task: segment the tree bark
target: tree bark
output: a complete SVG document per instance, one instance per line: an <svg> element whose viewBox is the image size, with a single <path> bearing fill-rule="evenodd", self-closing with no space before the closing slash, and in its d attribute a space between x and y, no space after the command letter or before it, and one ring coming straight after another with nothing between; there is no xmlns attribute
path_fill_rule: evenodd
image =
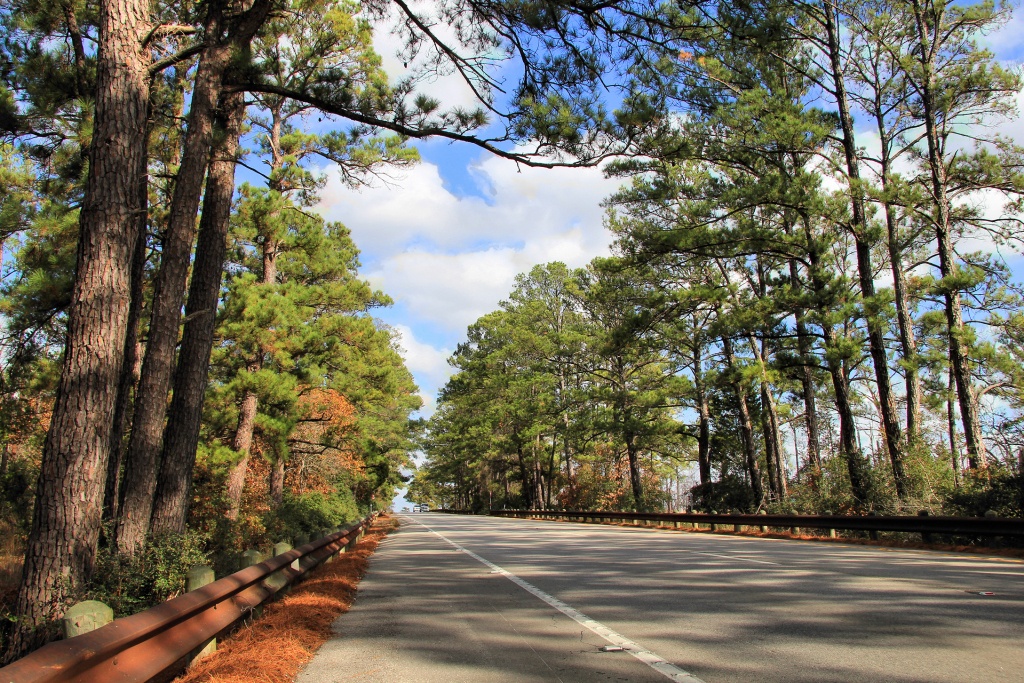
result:
<svg viewBox="0 0 1024 683"><path fill-rule="evenodd" d="M744 453L745 466L750 480L751 489L756 507L760 507L764 500L764 493L760 470L755 449L753 424L748 406L746 389L737 380L731 382L738 406L740 417L740 430ZM724 335L722 339L727 368L731 370L735 369L735 358L731 339Z"/></svg>
<svg viewBox="0 0 1024 683"><path fill-rule="evenodd" d="M63 613L65 599L80 587L92 571L99 534L118 382L122 369L130 293L130 268L139 218L139 171L143 163L149 94L148 54L141 48L149 26L148 3L137 0L109 0L99 5L99 36L95 119L89 169L81 213L75 284L69 311L65 353L51 421L44 444L31 530L28 539L22 582L15 603L15 612L22 617L7 644L4 659L10 661L38 643L46 634L39 626Z"/></svg>
<svg viewBox="0 0 1024 683"><path fill-rule="evenodd" d="M242 93L231 93L222 98L217 124L222 133L213 152L208 172L195 259L185 311L185 321L174 381L174 388L164 435L160 474L152 513L151 528L154 533L181 533L185 528L191 492L192 474L198 445L203 401L208 379L209 362L216 328L216 313L223 272L240 134L244 123L245 103Z"/></svg>
<svg viewBox="0 0 1024 683"><path fill-rule="evenodd" d="M798 353L801 363L801 395L804 405L804 421L807 438L807 461L812 487L817 487L821 475L820 442L813 371L810 360L811 354L810 336L807 327L806 312L802 307L795 311ZM789 263L791 281L795 290L800 287L797 262L791 259Z"/></svg>
<svg viewBox="0 0 1024 683"><path fill-rule="evenodd" d="M139 212L137 233L130 275L130 300L124 347L124 359L119 382L112 426L112 440L104 498L103 520L113 521L118 519L123 492L122 484L125 450L124 437L128 428L128 417L138 378L139 343L138 334L144 303L144 285L147 244L148 208L148 151L153 127L148 124L144 143L147 154L141 156L139 192ZM152 102L147 108L147 121L152 109Z"/></svg>
<svg viewBox="0 0 1024 683"><path fill-rule="evenodd" d="M939 41L929 34L929 30L939 33L942 29L937 19L930 28L921 0L912 0L919 46L915 52L919 57L921 69L919 88L922 116L925 126L932 197L934 209L934 221L943 287L952 373L955 380L969 466L975 468L986 466L984 443L970 377L968 353L959 292L955 284L957 265L952 243L950 213L946 172L938 128L935 74L936 46Z"/></svg>
<svg viewBox="0 0 1024 683"><path fill-rule="evenodd" d="M253 391L247 391L243 397L239 411L239 419L232 447L240 453L240 458L230 469L226 489L229 506L226 515L228 519L235 520L239 514L246 476L258 403L258 397Z"/></svg>
<svg viewBox="0 0 1024 683"><path fill-rule="evenodd" d="M834 8L826 3L822 7L836 101L842 134L841 139L848 177L852 218L851 232L854 238L865 323L868 331L868 343L878 389L880 409L886 445L898 496L903 500L909 493L904 464L902 431L893 396L884 340L884 334L879 318L880 313L874 285L874 275L871 257L871 245L867 233L867 225L852 116L850 112L840 58L839 33Z"/></svg>
<svg viewBox="0 0 1024 683"><path fill-rule="evenodd" d="M711 480L710 443L710 407L706 389L702 365L703 361L700 346L700 341L696 341L693 346L693 369L694 383L699 420L698 425L698 470L701 484L708 484Z"/></svg>
<svg viewBox="0 0 1024 683"><path fill-rule="evenodd" d="M286 461L284 458L278 457L274 463L270 473L269 484L269 493L272 505L275 509L283 504L284 492L285 469Z"/></svg>
<svg viewBox="0 0 1024 683"><path fill-rule="evenodd" d="M210 8L204 31L210 42L201 55L193 89L182 157L171 201L166 232L163 239L160 264L155 280L150 322L125 470L125 495L116 534L119 553L133 554L143 543L149 531L162 449L162 441L186 284L196 229L196 219L213 138L213 122L224 73L229 63L230 46L215 43L221 32L220 7L214 3Z"/></svg>

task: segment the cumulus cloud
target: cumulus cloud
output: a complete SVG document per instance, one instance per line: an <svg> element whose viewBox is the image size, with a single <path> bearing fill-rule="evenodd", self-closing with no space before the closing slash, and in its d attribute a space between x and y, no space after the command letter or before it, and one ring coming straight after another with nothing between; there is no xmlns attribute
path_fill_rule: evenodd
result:
<svg viewBox="0 0 1024 683"><path fill-rule="evenodd" d="M617 188L617 181L605 179L598 169L546 169L520 168L505 160L490 158L477 163L475 173L490 198L457 196L446 189L440 172L435 164L423 163L409 170L395 185L351 191L334 178L324 190L320 210L328 219L344 221L364 255L365 275L408 310L417 320L461 336L467 325L494 308L509 293L515 276L537 264L559 260L575 268L607 252L612 237L604 227L601 200Z"/></svg>
<svg viewBox="0 0 1024 683"><path fill-rule="evenodd" d="M420 412L427 417L432 414L436 406L435 398L438 391L452 374L452 369L447 362L453 351L446 348L438 348L418 340L412 328L401 323L393 326L399 337L400 348L406 365L416 378L424 405Z"/></svg>

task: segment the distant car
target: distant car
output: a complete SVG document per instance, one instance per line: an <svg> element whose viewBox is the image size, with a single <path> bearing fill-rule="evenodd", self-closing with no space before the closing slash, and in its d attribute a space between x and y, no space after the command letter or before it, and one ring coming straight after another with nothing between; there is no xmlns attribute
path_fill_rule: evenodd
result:
<svg viewBox="0 0 1024 683"><path fill-rule="evenodd" d="M413 504L412 512L417 513L421 512L422 508L423 507L419 504L415 504L414 506Z"/></svg>
<svg viewBox="0 0 1024 683"><path fill-rule="evenodd" d="M419 507L421 508L421 512L430 512L430 508L428 504L423 504Z"/></svg>

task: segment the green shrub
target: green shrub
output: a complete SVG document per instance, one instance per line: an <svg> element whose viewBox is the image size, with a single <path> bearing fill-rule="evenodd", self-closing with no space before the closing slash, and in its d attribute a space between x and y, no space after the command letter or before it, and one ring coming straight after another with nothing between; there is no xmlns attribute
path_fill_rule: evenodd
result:
<svg viewBox="0 0 1024 683"><path fill-rule="evenodd" d="M183 534L171 534L151 539L133 556L120 555L109 548L102 549L98 555L94 576L82 598L98 600L110 606L118 618L145 610L185 591L187 572L195 566L208 564L208 556L205 551L206 539L200 534L189 531Z"/></svg>
<svg viewBox="0 0 1024 683"><path fill-rule="evenodd" d="M990 467L988 471L971 470L964 473L962 486L946 488L942 509L944 514L955 516L981 517L989 510L995 511L999 517L1024 517L1024 475L999 467Z"/></svg>
<svg viewBox="0 0 1024 683"><path fill-rule="evenodd" d="M354 495L346 488L329 494L314 492L297 495L286 494L281 505L267 514L264 521L267 532L273 539L289 539L300 533L316 535L321 529L347 525L359 519L360 515Z"/></svg>

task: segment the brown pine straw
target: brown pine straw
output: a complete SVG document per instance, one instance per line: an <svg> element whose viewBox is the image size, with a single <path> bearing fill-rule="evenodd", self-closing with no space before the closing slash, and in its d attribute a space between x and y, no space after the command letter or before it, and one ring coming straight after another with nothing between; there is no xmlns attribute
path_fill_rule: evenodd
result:
<svg viewBox="0 0 1024 683"><path fill-rule="evenodd" d="M217 652L195 663L175 683L291 683L320 647L332 635L331 626L336 618L350 608L359 582L367 570L368 560L383 537L398 526L397 519L384 517L376 521L356 547L317 569L286 596L268 606L260 617L245 625L218 645Z"/></svg>

